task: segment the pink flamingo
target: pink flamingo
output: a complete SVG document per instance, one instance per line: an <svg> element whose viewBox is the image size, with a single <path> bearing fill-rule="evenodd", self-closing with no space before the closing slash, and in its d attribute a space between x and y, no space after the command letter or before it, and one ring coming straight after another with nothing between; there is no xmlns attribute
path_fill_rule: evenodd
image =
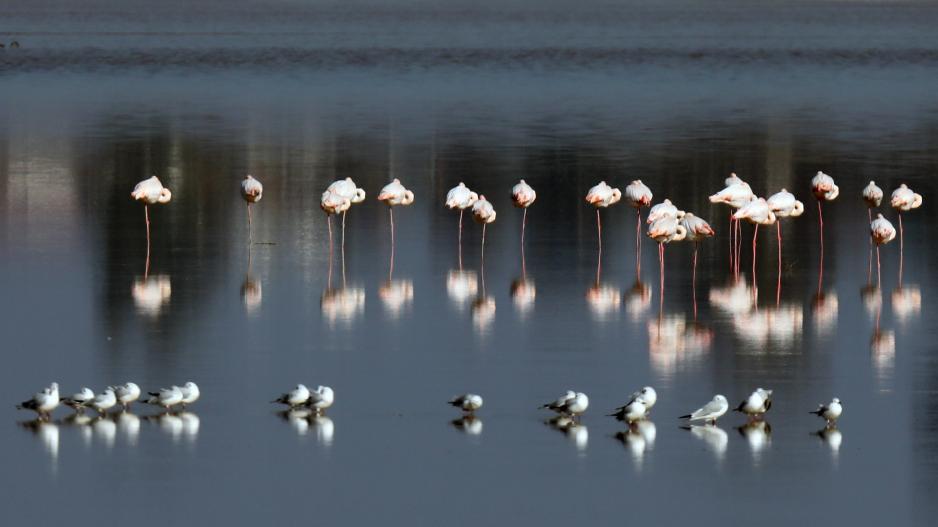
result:
<svg viewBox="0 0 938 527"><path fill-rule="evenodd" d="M344 179L335 181L327 187L327 191L340 197L348 199L351 204L357 204L365 201L366 193L362 188L358 188L350 176ZM341 246L343 261L344 265L345 227L345 221L348 209L342 210L342 239Z"/></svg>
<svg viewBox="0 0 938 527"><path fill-rule="evenodd" d="M868 221L872 224L872 209L879 207L885 194L882 189L876 185L874 181L870 181L868 185L862 190L862 197L868 207ZM870 242L870 246L868 272L868 284L872 283L871 282L873 241L871 237Z"/></svg>
<svg viewBox="0 0 938 527"><path fill-rule="evenodd" d="M524 240L526 221L527 209L536 199L536 193L532 187L526 183L522 178L512 189L511 193L514 206L523 210L521 237L522 276L526 275L524 251Z"/></svg>
<svg viewBox="0 0 938 527"><path fill-rule="evenodd" d="M478 194L472 191L461 181L457 186L449 190L446 197L445 206L451 210L457 209L460 211L459 218L458 251L459 269L462 270L462 251L461 238L463 219L463 214L466 209L472 207L479 198Z"/></svg>
<svg viewBox="0 0 938 527"><path fill-rule="evenodd" d="M781 218L797 217L804 213L804 206L802 202L796 199L794 195L783 188L781 191L769 197L766 201L770 209L775 215L777 219L776 224L777 229L778 257L777 299L777 305L780 301L780 292L782 261Z"/></svg>
<svg viewBox="0 0 938 527"><path fill-rule="evenodd" d="M681 225L685 228L687 240L694 242L692 283L694 310L695 318L697 313L696 292L696 275L697 257L699 241L713 237L715 232L708 222L696 216L692 213L686 212L681 220Z"/></svg>
<svg viewBox="0 0 938 527"><path fill-rule="evenodd" d="M641 208L650 206L653 196L651 190L640 180L633 180L626 188L626 196L631 206L636 209L636 276L640 278L641 258Z"/></svg>
<svg viewBox="0 0 938 527"><path fill-rule="evenodd" d="M734 215L734 219L739 220L745 219L754 224L754 233L752 243L752 249L753 259L752 264L753 286L754 295L757 294L756 277L756 250L758 229L760 225L771 225L777 221L776 215L771 210L767 202L764 198L757 198L738 210Z"/></svg>
<svg viewBox="0 0 938 527"><path fill-rule="evenodd" d="M388 206L390 223L391 243L391 253L389 271L389 281L393 273L393 268L395 245L395 232L393 212L393 207L398 206L410 206L414 201L414 196L413 192L405 188L401 183L399 179L396 178L382 188L377 198L379 201L383 202Z"/></svg>
<svg viewBox="0 0 938 527"><path fill-rule="evenodd" d="M246 202L249 222L249 236L250 244L253 245L253 231L251 205L260 201L262 197L263 189L261 182L254 178L249 174L242 180L241 187L241 195Z"/></svg>
<svg viewBox="0 0 938 527"><path fill-rule="evenodd" d="M585 200L596 209L598 246L597 283L598 283L601 270L602 244L600 209L607 208L620 200L622 195L621 191L608 185L605 181L601 181L600 183L590 188L586 196Z"/></svg>
<svg viewBox="0 0 938 527"><path fill-rule="evenodd" d="M724 203L736 211L754 199L754 194L748 184L738 177L734 172L725 180L725 188L719 192L709 197L710 203ZM738 278L739 272L740 230L739 221L735 220L733 210L730 214L730 264L734 277Z"/></svg>
<svg viewBox="0 0 938 527"><path fill-rule="evenodd" d="M877 286L881 286L880 248L880 246L892 241L896 235L896 230L892 224L878 212L877 218L871 222L870 228L871 230L871 240L876 244L877 268L878 279Z"/></svg>
<svg viewBox="0 0 938 527"><path fill-rule="evenodd" d="M473 216L476 222L482 225L481 265L481 270L483 293L485 288L484 273L484 253L485 243L486 225L493 223L496 219L496 211L490 202L486 199L484 195L480 195L478 199L473 205L472 210Z"/></svg>
<svg viewBox="0 0 938 527"><path fill-rule="evenodd" d="M333 254L334 252L333 248L334 246L331 219L332 216L339 213L345 213L351 206L351 199L335 194L327 190L322 195L320 204L321 208L327 215L327 221L329 237L329 255L330 255L328 271L328 288L331 289L332 266L334 258Z"/></svg>
<svg viewBox="0 0 938 527"><path fill-rule="evenodd" d="M819 170L811 182L812 191L817 200L819 216L820 250L820 257L818 283L818 296L821 292L823 279L824 255L824 237L823 222L822 201L832 201L838 197L839 193L839 188L835 183L832 177Z"/></svg>
<svg viewBox="0 0 938 527"><path fill-rule="evenodd" d="M171 191L162 185L159 179L154 174L151 178L138 182L135 186L131 194L132 199L144 204L145 213L146 231L147 247L145 271L145 276L148 274L150 250L150 226L148 210L149 205L161 204L165 204L170 202L172 195Z"/></svg>
<svg viewBox="0 0 938 527"><path fill-rule="evenodd" d="M687 230L680 222L683 218L685 214L682 210L675 215L666 215L651 224L648 228L647 235L658 243L659 247L659 278L660 282L659 287L659 312L663 306L664 272L664 244L684 240L687 234Z"/></svg>
<svg viewBox="0 0 938 527"><path fill-rule="evenodd" d="M900 245L899 287L902 288L902 282L904 258L904 238L902 218L902 213L920 207L924 198L919 194L915 193L904 184L901 184L899 188L893 191L891 198L891 206L898 210Z"/></svg>

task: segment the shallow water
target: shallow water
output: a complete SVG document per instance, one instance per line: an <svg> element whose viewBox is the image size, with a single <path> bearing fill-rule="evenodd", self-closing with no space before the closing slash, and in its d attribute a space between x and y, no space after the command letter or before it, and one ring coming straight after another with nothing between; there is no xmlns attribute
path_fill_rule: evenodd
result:
<svg viewBox="0 0 938 527"><path fill-rule="evenodd" d="M935 101L938 8L928 4L809 3L793 9L725 2L704 11L673 2L660 6L546 3L535 9L525 2L460 10L417 1L397 10L359 4L244 4L199 23L171 2L140 14L104 1L66 14L57 2L37 2L0 20L0 42L16 38L24 47L0 52L0 272L6 365L0 374L7 426L2 426L5 522L91 522L87 506L105 507L101 515L144 525L217 520L246 524L268 521L272 514L297 521L473 524L519 518L526 523L565 524L582 519L722 523L750 517L770 526L810 521L923 523L936 509L930 490L936 482L934 314L928 310L936 253L928 243L938 157L938 105ZM600 287L596 287L596 218L581 198L601 178L622 187L635 178L713 223L718 237L700 245L695 318L688 244L667 247L665 297L660 303L655 246L643 241L641 284L636 286L634 212L623 204L602 212L604 246ZM112 421L68 423L61 408L53 425L19 426L31 417L11 405L54 379L66 393L131 380L148 389L195 380L204 396L186 415L159 418L147 407ZM784 222L782 289L777 292L775 231L761 233L757 250L758 304L752 307L750 227L744 227L743 282L734 286L728 271L727 209L706 202L731 170L750 181L759 195L787 187L807 205L803 217ZM866 211L858 193L871 178L888 192L903 181L925 196L925 206L905 216L904 284L898 288L898 242L884 247L882 293L865 289L869 264ZM768 434L728 415L717 430L683 431L677 418L720 392L736 403L758 385L776 390ZM368 191L370 199L348 213L344 269L337 254L330 285L327 225L318 198L330 181L348 175ZM463 235L463 274L458 273L457 215L441 207L446 191L461 180L489 197L499 217L487 230L483 287L479 227L466 218ZM266 401L298 382L330 384L338 393L328 421L283 420ZM588 392L592 403L580 429L557 431L536 407L569 387ZM153 242L147 275L143 210L127 196L135 183L155 173L174 191L171 204L151 210ZM605 414L646 383L660 394L649 426L631 434ZM387 210L372 197L392 177L399 177L418 196L414 206L396 210L397 240L391 283ZM817 212L808 181L818 169L836 177L842 197L825 206L825 261L820 296ZM519 242L521 213L510 205L508 190L522 176L539 192L528 216L523 285ZM265 182L264 199L254 208L254 247L249 252L246 210L236 188L247 171ZM464 390L481 393L486 402L477 422L456 426L446 399ZM846 403L839 436L815 436L823 424L807 412L836 394Z"/></svg>

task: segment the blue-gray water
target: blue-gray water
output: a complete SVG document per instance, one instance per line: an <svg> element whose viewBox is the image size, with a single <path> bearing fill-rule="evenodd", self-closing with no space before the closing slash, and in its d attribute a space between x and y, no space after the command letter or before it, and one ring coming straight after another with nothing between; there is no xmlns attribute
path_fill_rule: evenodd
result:
<svg viewBox="0 0 938 527"><path fill-rule="evenodd" d="M806 522L925 524L936 510L935 314L929 309L936 255L929 243L938 162L938 5L921 2L514 2L459 6L436 2L202 2L196 10L181 2L0 2L0 42L22 46L0 50L0 306L4 361L0 376L4 524L132 522L137 525L290 522L415 524L676 522L788 524ZM599 179L622 187L635 178L713 223L718 237L702 244L694 320L688 244L668 246L665 298L659 313L656 248L644 241L641 287L635 287L634 212L623 203L603 212L604 254L600 289L595 290L595 218L582 196ZM725 209L706 202L733 170L763 196L786 186L807 204L803 217L784 222L784 267L778 308L774 232L759 236L758 307L748 304L750 290L729 288ZM152 409L135 407L136 416L81 425L68 422L60 408L53 423L31 428L12 405L53 380L69 394L86 384L96 390L130 379L147 389L194 380L204 393L189 415L148 420ZM905 287L898 289L898 242L883 248L883 294L867 291L867 214L858 192L872 178L888 192L904 181L926 197L924 207L905 215ZM461 180L490 198L499 218L487 231L485 289L467 293L457 282L456 215L441 206L446 191ZM775 389L770 436L736 430L744 420L729 415L704 439L680 428L676 418L721 392L735 404L757 385ZM328 288L328 236L318 197L331 180L351 175L370 195L348 214L345 281L338 266ZM338 395L328 423L283 421L266 401L298 382L333 385ZM604 415L645 383L658 388L653 432L616 438L625 428ZM569 387L588 392L592 403L580 430L569 435L551 428L536 407ZM128 197L134 183L156 173L173 191L172 203L152 209L152 264L146 281L143 210ZM399 177L418 195L414 206L396 211L397 241L393 288L387 285L389 245L386 208L372 199L391 177ZM808 181L820 169L836 177L842 196L825 207L826 249L822 296L818 296L818 217ZM535 296L520 288L519 211L511 207L507 190L522 176L539 192L528 216L526 268ZM466 390L485 396L478 436L456 429L446 399ZM814 434L823 424L807 412L836 394L846 403L838 449ZM254 211L255 245L249 260L245 206L236 189L248 171L265 183L265 196ZM468 220L464 232L465 269L478 273L480 228ZM746 226L742 267L748 284L750 229Z"/></svg>

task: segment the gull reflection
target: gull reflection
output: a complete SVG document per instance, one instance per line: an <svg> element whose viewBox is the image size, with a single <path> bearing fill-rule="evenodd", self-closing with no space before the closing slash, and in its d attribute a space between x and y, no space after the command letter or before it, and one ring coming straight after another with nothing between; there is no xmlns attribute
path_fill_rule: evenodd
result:
<svg viewBox="0 0 938 527"><path fill-rule="evenodd" d="M813 321L815 329L819 335L827 335L836 327L839 305L837 293L833 290L832 290L815 295L813 302Z"/></svg>
<svg viewBox="0 0 938 527"><path fill-rule="evenodd" d="M649 340L649 358L652 368L660 375L672 375L680 365L697 360L709 351L713 337L713 331L697 323L687 324L684 314L668 314L653 320L649 320L647 324Z"/></svg>
<svg viewBox="0 0 938 527"><path fill-rule="evenodd" d="M289 424L299 436L307 436L311 430L315 433L317 441L327 447L332 445L335 431L335 426L333 420L326 416L318 414L308 407L300 407L276 413Z"/></svg>
<svg viewBox="0 0 938 527"><path fill-rule="evenodd" d="M715 425L708 425L691 425L684 428L690 431L693 436L703 441L714 454L718 462L722 462L725 457L728 443L728 434L722 429Z"/></svg>
<svg viewBox="0 0 938 527"><path fill-rule="evenodd" d="M459 307L462 308L469 299L475 297L478 293L478 278L475 271L467 270L450 270L447 276L447 292L451 301Z"/></svg>
<svg viewBox="0 0 938 527"><path fill-rule="evenodd" d="M122 412L116 416L117 431L123 435L131 446L136 446L137 444L140 430L140 418L134 414L129 412Z"/></svg>
<svg viewBox="0 0 938 527"><path fill-rule="evenodd" d="M158 422L160 429L171 437L174 442L178 440L182 436L183 428L183 420L178 416L169 412L164 412L154 417Z"/></svg>
<svg viewBox="0 0 938 527"><path fill-rule="evenodd" d="M316 434L317 442L327 447L331 446L334 440L335 428L334 421L330 418L324 415L314 413L309 417L310 427Z"/></svg>
<svg viewBox="0 0 938 527"><path fill-rule="evenodd" d="M483 421L474 415L466 415L458 419L451 421L451 425L458 430L468 435L475 436L481 435L483 428Z"/></svg>
<svg viewBox="0 0 938 527"><path fill-rule="evenodd" d="M894 290L891 295L892 307L896 317L900 324L906 323L910 318L918 315L921 310L922 298L921 289L917 286L912 286L906 285Z"/></svg>
<svg viewBox="0 0 938 527"><path fill-rule="evenodd" d="M613 314L619 311L621 300L620 292L616 287L606 284L596 282L586 291L586 299L590 309L596 320L601 322L606 320Z"/></svg>
<svg viewBox="0 0 938 527"><path fill-rule="evenodd" d="M278 412L277 415L279 416L290 424L290 425L299 436L307 436L309 429L309 418L312 413L308 408L297 408Z"/></svg>
<svg viewBox="0 0 938 527"><path fill-rule="evenodd" d="M545 422L554 429L564 433L573 443L578 451L582 454L587 449L589 436L587 427L568 416L560 415Z"/></svg>
<svg viewBox="0 0 938 527"><path fill-rule="evenodd" d="M94 436L100 441L109 449L113 447L116 441L117 426L116 423L107 417L99 417L92 422L91 427L94 433Z"/></svg>
<svg viewBox="0 0 938 527"><path fill-rule="evenodd" d="M536 296L536 288L533 279L521 277L513 281L511 285L510 292L515 308L522 317L528 313L534 304Z"/></svg>
<svg viewBox="0 0 938 527"><path fill-rule="evenodd" d="M336 289L326 289L323 293L321 299L321 310L325 318L330 325L334 325L338 321L350 323L363 312L365 301L365 293L364 289L359 287L350 286Z"/></svg>
<svg viewBox="0 0 938 527"><path fill-rule="evenodd" d="M649 308L651 304L651 287L637 280L630 289L625 294L625 305L626 311L630 318L634 322L638 322Z"/></svg>
<svg viewBox="0 0 938 527"><path fill-rule="evenodd" d="M712 287L709 293L709 299L710 303L723 312L730 315L738 315L747 313L754 308L754 295L752 290L745 280L734 280L725 286L721 287Z"/></svg>
<svg viewBox="0 0 938 527"><path fill-rule="evenodd" d="M795 344L796 339L800 339L803 328L803 311L800 305L788 304L735 315L733 319L734 333L753 350L766 350L766 345L772 343L778 346L780 351L790 353L800 349Z"/></svg>
<svg viewBox="0 0 938 527"><path fill-rule="evenodd" d="M829 448L832 454L832 457L835 463L838 459L839 454L839 450L843 440L843 436L836 426L828 426L816 432L815 435L821 439Z"/></svg>
<svg viewBox="0 0 938 527"><path fill-rule="evenodd" d="M621 443L627 447L631 454L637 470L641 471L645 455L653 449L656 436L656 426L651 420L640 420L631 424L627 430L618 432L615 436Z"/></svg>
<svg viewBox="0 0 938 527"><path fill-rule="evenodd" d="M20 422L20 425L34 434L39 440L43 448L49 455L52 459L53 463L57 462L59 450L59 426L55 423L43 420L36 419L31 421Z"/></svg>
<svg viewBox="0 0 938 527"><path fill-rule="evenodd" d="M493 297L481 295L475 299L472 305L472 314L473 324L479 334L486 334L495 318L496 305Z"/></svg>
<svg viewBox="0 0 938 527"><path fill-rule="evenodd" d="M94 418L91 417L83 413L74 413L64 418L62 422L66 425L77 428L83 443L86 447L90 446L93 437L93 433L91 425Z"/></svg>
<svg viewBox="0 0 938 527"><path fill-rule="evenodd" d="M378 292L379 298L384 306L389 315L393 318L398 318L404 309L410 306L412 303L414 295L413 282L408 279L398 279L396 280L388 280L379 288Z"/></svg>
<svg viewBox="0 0 938 527"><path fill-rule="evenodd" d="M163 306L169 302L171 294L171 283L169 275L151 276L137 277L134 281L132 288L132 295L136 309L141 314L153 317L158 316Z"/></svg>
<svg viewBox="0 0 938 527"><path fill-rule="evenodd" d="M752 453L754 463L757 467L761 461L762 453L771 445L771 426L767 421L761 420L752 420L737 429L742 436L746 438Z"/></svg>
<svg viewBox="0 0 938 527"><path fill-rule="evenodd" d="M200 427L200 419L197 414L190 412L184 411L178 414L178 416L182 422L182 437L190 443L194 443L198 435Z"/></svg>

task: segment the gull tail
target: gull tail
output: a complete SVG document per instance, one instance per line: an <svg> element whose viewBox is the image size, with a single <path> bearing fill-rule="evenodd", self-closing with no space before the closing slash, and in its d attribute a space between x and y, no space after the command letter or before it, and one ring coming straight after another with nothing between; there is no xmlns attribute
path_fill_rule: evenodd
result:
<svg viewBox="0 0 938 527"><path fill-rule="evenodd" d="M679 419L690 419L692 418L692 414L689 414L681 416L680 415Z"/></svg>
<svg viewBox="0 0 938 527"><path fill-rule="evenodd" d="M823 414L823 409L819 409L814 411L809 412L809 414L820 416Z"/></svg>

